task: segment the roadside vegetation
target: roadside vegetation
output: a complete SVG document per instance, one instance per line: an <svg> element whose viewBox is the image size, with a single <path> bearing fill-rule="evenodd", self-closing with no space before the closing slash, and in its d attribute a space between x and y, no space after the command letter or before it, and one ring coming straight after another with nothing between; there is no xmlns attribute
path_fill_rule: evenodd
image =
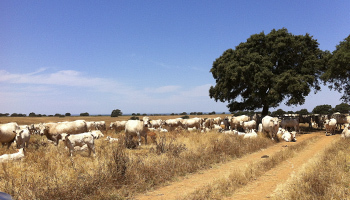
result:
<svg viewBox="0 0 350 200"><path fill-rule="evenodd" d="M275 195L274 199L317 199L321 200L336 199L349 199L350 193L350 158L349 154L350 146L350 139L341 139L335 143L322 154L319 159L315 160L304 168L300 175L296 177L285 186L283 190L281 190Z"/></svg>
<svg viewBox="0 0 350 200"><path fill-rule="evenodd" d="M290 158L295 156L309 145L319 139L319 137L313 137L297 144L289 147L282 151L277 152L265 160L253 163L247 163L247 166L244 168L238 169L231 173L229 177L225 179L219 180L213 183L190 194L183 198L187 200L192 199L192 200L199 199L221 199L226 196L230 196L238 189L248 184L249 182L254 180L262 175L267 171L271 169L279 164L284 161Z"/></svg>

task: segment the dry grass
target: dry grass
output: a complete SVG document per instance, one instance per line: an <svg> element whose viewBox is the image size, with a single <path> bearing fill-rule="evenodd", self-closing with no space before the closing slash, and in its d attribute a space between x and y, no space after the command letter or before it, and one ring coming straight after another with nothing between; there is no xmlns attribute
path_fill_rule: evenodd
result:
<svg viewBox="0 0 350 200"><path fill-rule="evenodd" d="M350 146L350 139L341 139L330 147L316 160L312 163L306 166L300 176L296 177L286 186L284 190L280 190L275 196L275 199L318 199L322 200L335 199L350 199L350 158L349 154Z"/></svg>
<svg viewBox="0 0 350 200"><path fill-rule="evenodd" d="M224 162L230 159L240 157L248 153L254 152L274 144L270 139L259 137L255 139L247 139L234 135L225 135L213 132L205 133L172 132L157 136L156 144L144 145L135 149L129 149L125 148L123 133L116 135L110 131L105 134L121 138L119 143L111 144L103 139L96 140L96 157L88 157L88 152L75 152L73 158L69 157L68 150L64 148L62 141L58 146L47 143L46 138L35 135L31 138L30 145L26 152L25 160L0 165L0 190L9 193L16 199L123 199L130 198L134 195L164 184L186 174L195 172L201 169L205 169L216 163ZM16 151L12 148L7 149L3 146L0 150L0 154ZM98 118L90 118L86 121L98 121ZM27 121L18 124L24 124L37 123ZM68 118L57 118L65 122ZM104 116L100 119L108 123ZM113 121L117 119L112 117Z"/></svg>
<svg viewBox="0 0 350 200"><path fill-rule="evenodd" d="M221 199L225 196L229 196L233 194L235 190L242 187L246 185L251 181L259 177L269 170L291 157L295 156L299 152L306 148L305 147L314 142L319 138L317 137L313 137L297 144L289 147L282 151L276 153L268 159L263 161L254 163L250 163L247 167L242 169L238 169L230 174L229 178L216 181L216 182L198 190L190 194L183 198L187 200L190 199Z"/></svg>

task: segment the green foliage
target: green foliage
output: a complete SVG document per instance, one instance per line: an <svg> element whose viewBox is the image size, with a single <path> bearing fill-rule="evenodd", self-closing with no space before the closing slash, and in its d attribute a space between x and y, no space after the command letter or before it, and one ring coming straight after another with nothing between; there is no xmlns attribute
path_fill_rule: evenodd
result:
<svg viewBox="0 0 350 200"><path fill-rule="evenodd" d="M312 112L314 114L332 114L333 112L332 106L327 104L323 105L319 105L314 108Z"/></svg>
<svg viewBox="0 0 350 200"><path fill-rule="evenodd" d="M227 106L231 112L239 110L255 110L263 108L262 115L266 115L270 107L277 107L282 101L286 100L286 105L301 105L305 102L305 98L310 92L312 87L316 91L320 90L319 81L319 74L320 70L324 64L323 56L324 52L318 48L319 43L308 34L304 35L294 35L290 33L285 28L277 30L273 29L269 34L265 35L264 32L252 35L246 42L240 44L234 49L228 49L218 58L214 62L210 71L216 81L216 85L211 87L209 91L209 96L217 101L228 102Z"/></svg>
<svg viewBox="0 0 350 200"><path fill-rule="evenodd" d="M89 113L87 112L83 113L80 113L80 116L89 116Z"/></svg>
<svg viewBox="0 0 350 200"><path fill-rule="evenodd" d="M71 113L65 113L65 116L71 116Z"/></svg>
<svg viewBox="0 0 350 200"><path fill-rule="evenodd" d="M329 87L340 92L344 91L343 92L343 96L340 98L345 102L349 102L350 100L350 44L350 34L348 37L343 40L345 41L340 42L340 44L336 46L336 50L335 50L331 53L333 54L328 56L328 67L325 71L325 72L321 77L323 81L328 82L331 84Z"/></svg>
<svg viewBox="0 0 350 200"><path fill-rule="evenodd" d="M139 120L139 117L133 116L129 119L132 120Z"/></svg>
<svg viewBox="0 0 350 200"><path fill-rule="evenodd" d="M288 112L283 111L282 109L278 109L278 110L272 112L271 115L274 116L282 116Z"/></svg>
<svg viewBox="0 0 350 200"><path fill-rule="evenodd" d="M111 116L112 117L117 117L122 115L122 113L120 109L116 109L112 111Z"/></svg>
<svg viewBox="0 0 350 200"><path fill-rule="evenodd" d="M297 114L302 115L308 115L309 113L307 109L301 109L300 111L296 111Z"/></svg>
<svg viewBox="0 0 350 200"><path fill-rule="evenodd" d="M349 113L350 109L350 105L346 103L342 103L340 104L335 106L334 111L335 112L339 112L345 114L345 113Z"/></svg>
<svg viewBox="0 0 350 200"><path fill-rule="evenodd" d="M187 119L191 118L187 115L180 117L183 119Z"/></svg>

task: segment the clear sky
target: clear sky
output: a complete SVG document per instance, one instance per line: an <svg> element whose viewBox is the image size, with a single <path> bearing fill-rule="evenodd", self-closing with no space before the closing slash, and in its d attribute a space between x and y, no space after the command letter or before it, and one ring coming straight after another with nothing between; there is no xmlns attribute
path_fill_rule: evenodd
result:
<svg viewBox="0 0 350 200"><path fill-rule="evenodd" d="M110 114L113 109L119 109L124 113L221 112L228 112L227 103L216 102L209 97L209 86L216 84L210 70L215 59L221 56L224 51L246 41L252 34L263 32L267 34L273 29L287 28L290 33L297 35L311 34L318 41L322 50L334 51L336 45L350 34L350 1L297 0L291 1L270 0L240 1L207 1L203 0L193 1L142 0L90 1L85 0L63 1L43 1L1 0L0 8L0 113L46 114L67 113L78 114L84 112L92 114ZM308 95L304 105L296 107L281 106L270 111L280 108L286 111L291 110L295 111L305 108L311 112L315 106L326 104L334 106L340 104L340 94L324 87L320 93Z"/></svg>

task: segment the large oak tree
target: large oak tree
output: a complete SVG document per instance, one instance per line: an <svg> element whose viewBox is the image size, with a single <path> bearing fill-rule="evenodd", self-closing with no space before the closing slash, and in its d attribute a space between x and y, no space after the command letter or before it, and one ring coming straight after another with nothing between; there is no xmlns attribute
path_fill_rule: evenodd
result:
<svg viewBox="0 0 350 200"><path fill-rule="evenodd" d="M262 109L262 116L267 115L269 108L276 107L286 99L285 105L301 105L305 102L305 98L313 88L316 93L320 88L319 78L325 61L322 59L324 52L318 48L318 41L308 34L302 35L294 35L290 33L284 28L277 30L273 29L269 34L262 33L251 35L245 43L241 43L234 49L228 49L218 58L214 62L210 71L216 81L216 85L210 87L209 96L217 101L228 102L227 106L231 112L239 110L251 110Z"/></svg>
<svg viewBox="0 0 350 200"><path fill-rule="evenodd" d="M333 51L328 62L328 64L327 68L325 72L321 77L325 82L329 82L331 84L329 88L334 89L340 92L343 92L343 96L340 98L345 102L350 102L350 34L348 37L343 40L345 41L340 42L340 44L336 46L336 50Z"/></svg>

